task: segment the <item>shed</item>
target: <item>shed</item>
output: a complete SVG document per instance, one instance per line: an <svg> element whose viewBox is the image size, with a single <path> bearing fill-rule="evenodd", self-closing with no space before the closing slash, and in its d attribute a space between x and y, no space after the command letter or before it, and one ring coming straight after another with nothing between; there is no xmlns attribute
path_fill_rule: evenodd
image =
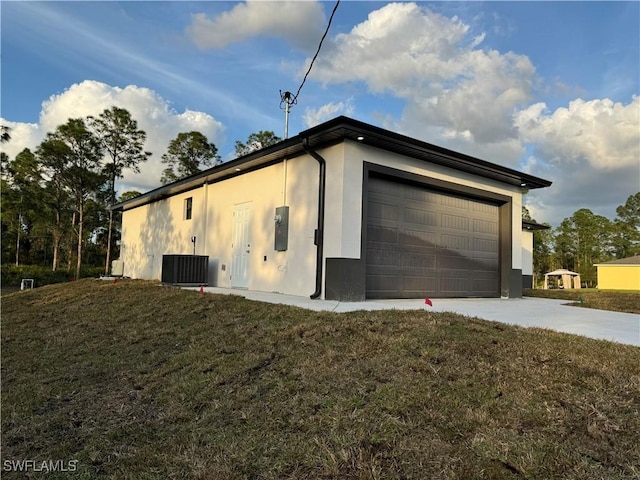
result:
<svg viewBox="0 0 640 480"><path fill-rule="evenodd" d="M212 286L273 292L345 301L359 301L370 298L479 297L518 297L522 295L522 191L551 186L549 181L345 117L338 117L272 145L118 204L114 208L123 212L121 257L127 277L159 279L162 255L198 254L209 257L208 284Z"/></svg>
<svg viewBox="0 0 640 480"><path fill-rule="evenodd" d="M576 289L581 289L581 283L580 274L575 272L570 271L565 269L559 269L545 274L545 278L544 289L549 289L549 277L557 277L561 281L560 288L569 289L575 288Z"/></svg>
<svg viewBox="0 0 640 480"><path fill-rule="evenodd" d="M640 290L640 255L638 255L595 265L597 269L598 289L604 289L627 290Z"/></svg>

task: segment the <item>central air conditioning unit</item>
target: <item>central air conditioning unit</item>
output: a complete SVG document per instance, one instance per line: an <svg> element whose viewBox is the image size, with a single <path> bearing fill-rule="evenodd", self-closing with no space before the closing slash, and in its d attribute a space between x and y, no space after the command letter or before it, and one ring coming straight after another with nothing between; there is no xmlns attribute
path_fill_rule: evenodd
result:
<svg viewBox="0 0 640 480"><path fill-rule="evenodd" d="M163 284L178 285L208 285L208 268L209 256L176 254L162 255L162 269L161 280Z"/></svg>

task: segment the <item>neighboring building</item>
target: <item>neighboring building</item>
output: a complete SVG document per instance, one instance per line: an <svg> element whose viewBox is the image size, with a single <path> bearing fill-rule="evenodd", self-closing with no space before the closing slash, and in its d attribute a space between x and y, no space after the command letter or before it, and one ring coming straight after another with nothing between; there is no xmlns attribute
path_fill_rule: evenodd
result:
<svg viewBox="0 0 640 480"><path fill-rule="evenodd" d="M537 223L530 220L522 219L522 284L523 288L533 288L535 283L534 274L533 252L534 250L534 231L539 230L546 230L550 228L549 226Z"/></svg>
<svg viewBox="0 0 640 480"><path fill-rule="evenodd" d="M595 265L597 269L598 289L626 290L640 290L640 256L634 256Z"/></svg>
<svg viewBox="0 0 640 480"><path fill-rule="evenodd" d="M548 187L551 182L341 116L307 130L294 137L119 204L115 208L123 212L121 259L126 277L160 279L163 254L195 254L209 256L209 285L351 301L373 298L468 297L519 297L522 292L523 259L522 238L522 190Z"/></svg>

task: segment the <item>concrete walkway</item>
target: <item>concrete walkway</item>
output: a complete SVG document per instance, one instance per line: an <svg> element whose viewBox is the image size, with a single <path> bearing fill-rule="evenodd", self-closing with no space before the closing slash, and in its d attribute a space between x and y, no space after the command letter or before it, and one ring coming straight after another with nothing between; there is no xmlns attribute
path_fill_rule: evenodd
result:
<svg viewBox="0 0 640 480"><path fill-rule="evenodd" d="M204 292L211 293L242 296L248 299L270 303L291 305L315 311L347 312L361 310L430 310L440 312L452 312L464 315L526 327L537 327L599 339L603 339L640 347L640 315L566 306L567 300L532 298L528 297L516 299L432 299L433 307L426 305L422 299L402 300L371 300L363 302L342 302L326 300L311 300L310 298L273 293L213 287L205 287ZM190 289L198 290L199 286Z"/></svg>

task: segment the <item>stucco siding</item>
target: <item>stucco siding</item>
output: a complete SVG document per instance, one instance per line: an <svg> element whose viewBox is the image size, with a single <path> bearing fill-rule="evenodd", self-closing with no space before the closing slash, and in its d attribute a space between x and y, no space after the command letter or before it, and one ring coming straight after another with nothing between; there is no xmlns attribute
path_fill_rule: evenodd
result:
<svg viewBox="0 0 640 480"><path fill-rule="evenodd" d="M281 163L241 175L221 182L205 185L185 193L123 212L123 253L121 257L125 265L125 275L135 278L160 279L162 254L193 254L192 236L196 235L196 254L209 256L209 284L224 287L231 287L233 216L235 206L247 203L251 208L251 228L248 287L253 290L282 292L297 295L307 295L313 292L315 279L315 256L314 233L317 217L318 163L307 156L287 162L286 183L285 187L285 164ZM280 253L274 250L274 209L286 202L290 206L288 250ZM184 220L184 200L193 197L192 220Z"/></svg>
<svg viewBox="0 0 640 480"><path fill-rule="evenodd" d="M597 269L598 289L604 289L627 290L640 290L640 265L598 265Z"/></svg>
<svg viewBox="0 0 640 480"><path fill-rule="evenodd" d="M528 230L524 230L521 232L522 254L522 275L533 275L533 232Z"/></svg>
<svg viewBox="0 0 640 480"><path fill-rule="evenodd" d="M195 189L166 199L123 212L121 254L121 258L124 262L124 275L134 278L147 279L159 279L161 275L162 255L167 253L180 254L188 254L193 253L193 244L190 237L196 236L196 254L203 254L202 250L204 225L204 217L202 213L204 206L204 200L203 189ZM185 202L187 198L192 198L192 216L190 220L185 219Z"/></svg>
<svg viewBox="0 0 640 480"><path fill-rule="evenodd" d="M249 218L249 237L246 242L248 276L242 286L254 290L308 296L315 290L316 252L314 233L317 227L319 172L319 163L309 155L300 155L288 160L247 172L238 171L237 176L203 184L189 191L123 212L122 255L126 275L134 278L161 279L162 254L194 254L192 237L196 237L195 254L209 256L209 285L224 287L238 286L238 271L232 279L234 255L238 258L234 246L234 215L242 208L244 218ZM511 253L506 250L503 259L511 258L510 272L522 270L530 273L532 242L521 231L521 211L522 197L520 189L489 179L397 154L349 140L317 151L326 161L326 183L324 241L324 259L362 259L363 174L366 163L402 171L510 198L501 221L504 226L511 215L512 231L505 230L502 244L508 245L508 238L512 238ZM276 207L289 205L288 249L280 252L274 250L274 217ZM185 219L185 200L192 197L192 219Z"/></svg>
<svg viewBox="0 0 640 480"><path fill-rule="evenodd" d="M313 243L317 214L317 162L307 156L286 163L286 201L290 208L289 216L288 249L283 252L274 251L274 217L276 207L282 206L285 200L284 189L285 164L281 163L210 185L209 190L208 238L205 254L210 255L210 261L215 267L213 283L218 286L231 287L231 279L233 220L233 213L236 205L247 204L251 207L251 230L248 288L252 290L271 291L300 295L307 295L313 292L315 265L315 247Z"/></svg>

